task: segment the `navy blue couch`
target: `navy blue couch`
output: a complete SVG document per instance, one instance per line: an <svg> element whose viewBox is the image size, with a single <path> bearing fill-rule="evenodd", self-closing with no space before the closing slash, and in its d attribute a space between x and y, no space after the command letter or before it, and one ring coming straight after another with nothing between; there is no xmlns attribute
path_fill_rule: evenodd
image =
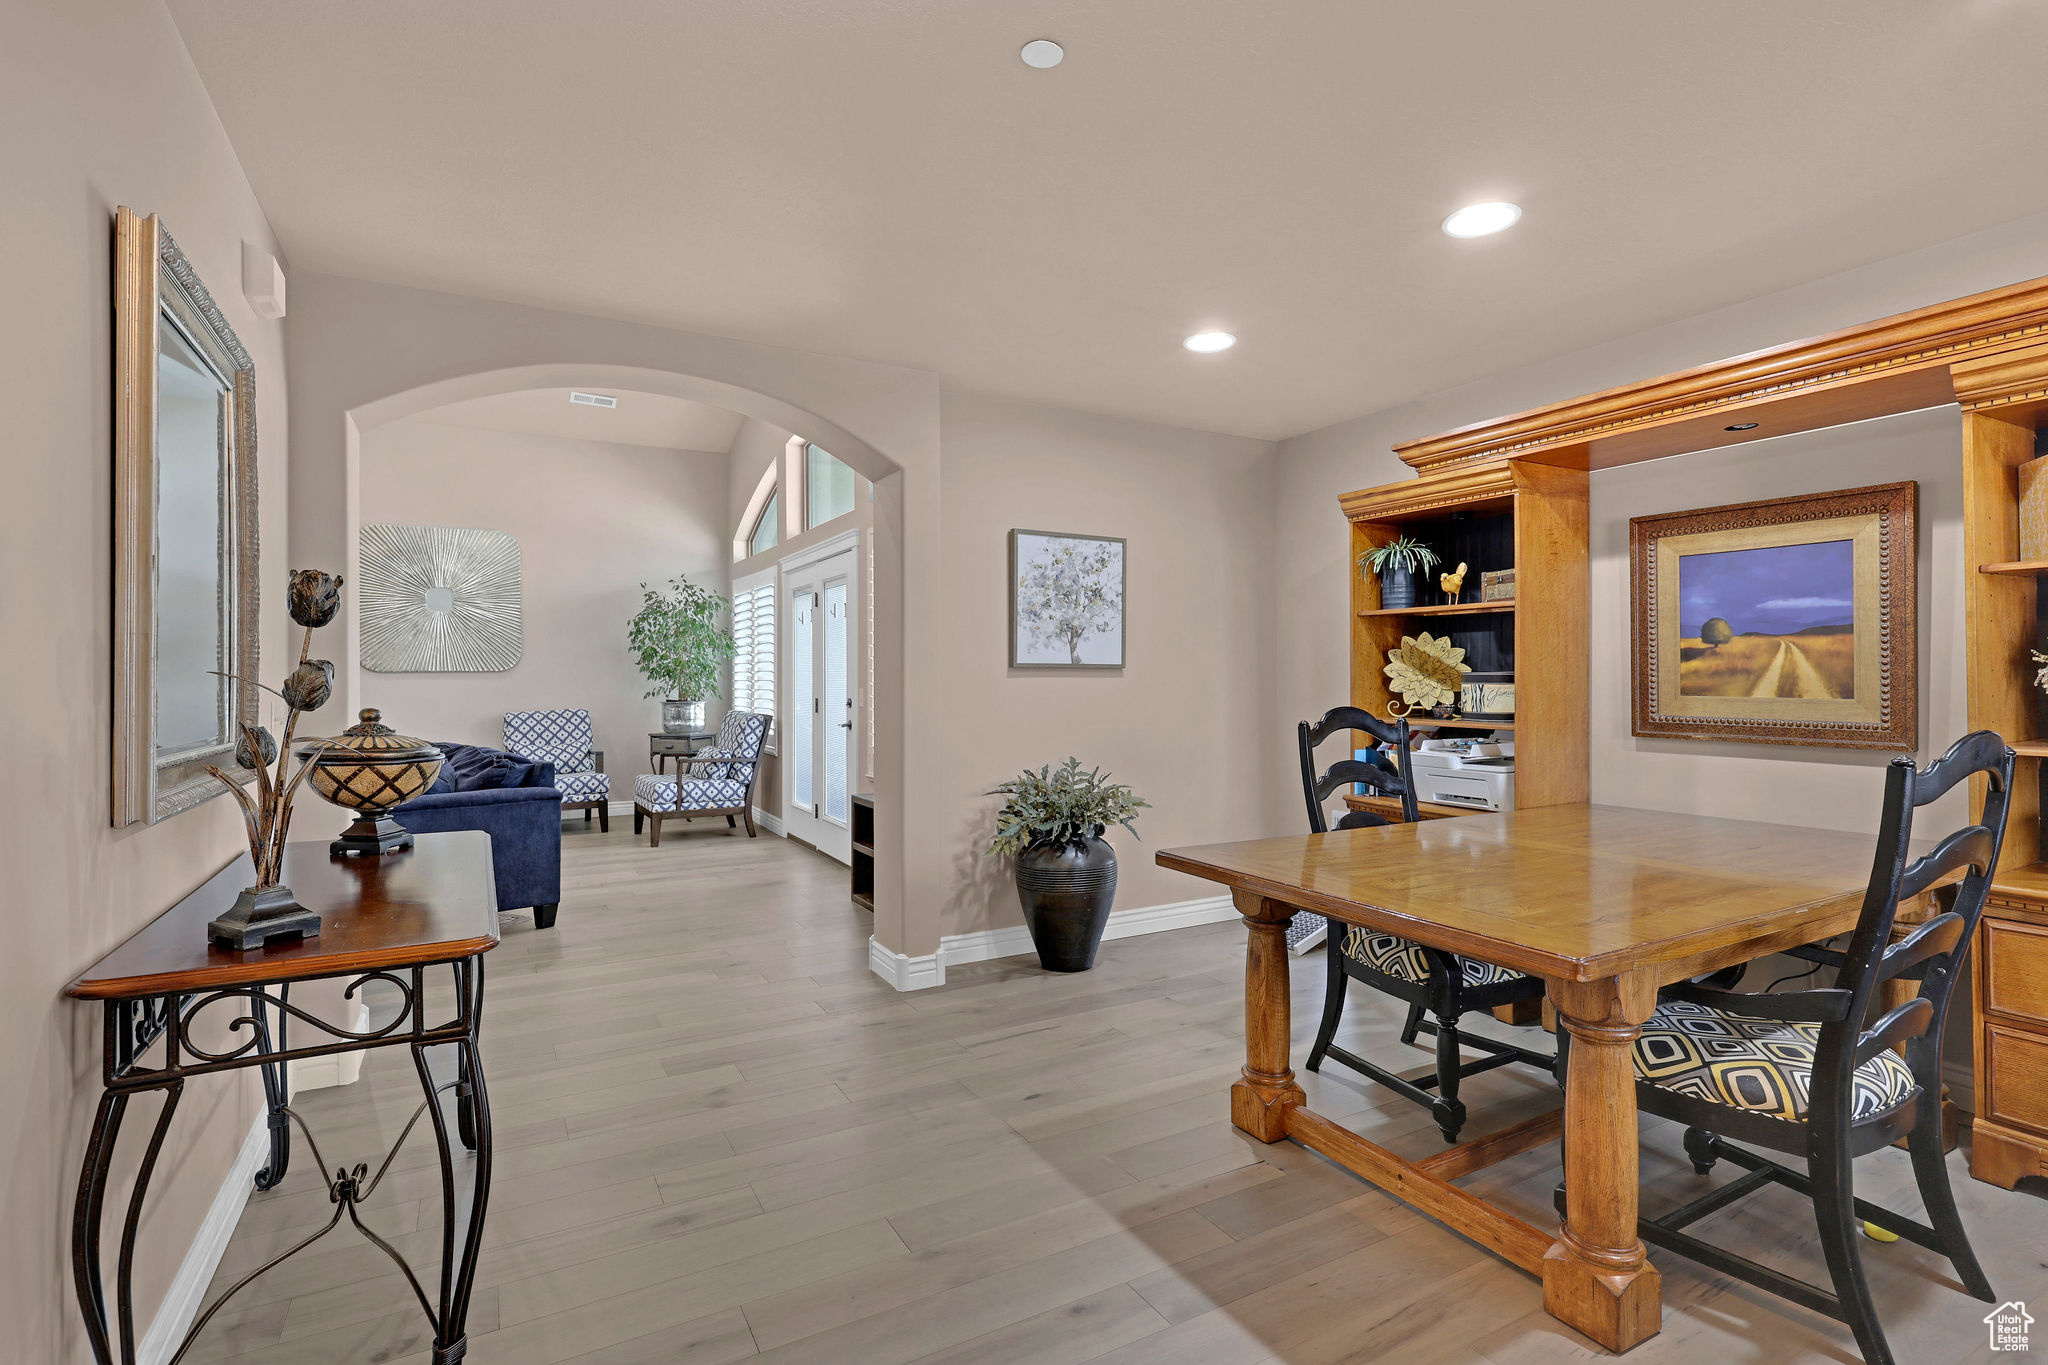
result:
<svg viewBox="0 0 2048 1365"><path fill-rule="evenodd" d="M554 925L560 899L561 798L551 764L531 762L497 750L446 742L434 742L446 757L441 774L426 794L391 811L392 818L412 833L481 830L491 835L497 902L500 911L532 908L538 929Z"/></svg>

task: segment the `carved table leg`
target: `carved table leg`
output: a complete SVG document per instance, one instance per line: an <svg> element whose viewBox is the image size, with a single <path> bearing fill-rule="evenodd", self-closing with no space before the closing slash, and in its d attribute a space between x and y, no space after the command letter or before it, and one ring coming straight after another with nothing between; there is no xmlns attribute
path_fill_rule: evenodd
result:
<svg viewBox="0 0 2048 1365"><path fill-rule="evenodd" d="M1638 1134L1631 1049L1655 1004L1654 979L1641 973L1584 983L1551 980L1548 995L1570 1040L1570 1067L1566 1086L1564 1147L1566 1218L1543 1263L1544 1306L1553 1315L1612 1351L1625 1351L1657 1332L1661 1325L1661 1281L1638 1234Z"/></svg>
<svg viewBox="0 0 2048 1365"><path fill-rule="evenodd" d="M1233 892L1236 907L1249 928L1246 976L1246 1060L1240 1081L1231 1087L1232 1124L1263 1142L1274 1143L1285 1137L1285 1111L1288 1106L1305 1104L1305 1092L1295 1081L1289 1058L1290 1030L1290 990L1285 931L1295 911L1290 907L1243 890Z"/></svg>

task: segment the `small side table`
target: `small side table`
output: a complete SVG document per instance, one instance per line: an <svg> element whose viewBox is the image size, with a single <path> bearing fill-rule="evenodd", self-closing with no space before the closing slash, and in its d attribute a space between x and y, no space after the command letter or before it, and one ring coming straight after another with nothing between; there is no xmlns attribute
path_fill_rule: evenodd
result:
<svg viewBox="0 0 2048 1365"><path fill-rule="evenodd" d="M466 1321L482 1238L492 1167L491 1121L478 1047L483 991L483 954L499 943L490 838L481 830L419 834L410 851L363 860L331 856L324 840L288 845L282 879L323 919L319 936L236 953L209 944L205 926L253 877L246 853L102 959L66 989L71 998L102 1002L104 1033L103 1086L79 1181L72 1236L73 1280L97 1365L135 1365L138 1359L132 1288L135 1237L146 1193L187 1077L260 1067L269 1111L270 1157L254 1183L263 1190L284 1178L295 1124L312 1154L335 1211L327 1225L228 1290L201 1313L175 1354L180 1354L236 1291L348 1220L403 1267L434 1330L433 1365L454 1365L466 1352ZM425 1099L390 1150L372 1164L329 1163L291 1102L286 1080L290 1061L393 1046L410 1046ZM422 1116L430 1118L442 1184L442 1268L434 1298L392 1248L361 1222L359 1214ZM133 1183L119 1245L112 1324L101 1271L102 1218L114 1151L130 1100L153 1091L162 1099ZM350 997L373 982L395 989L402 1003L395 1018L361 1033L334 1025L290 1003L292 982L346 978ZM455 990L445 1005L428 1002L428 970L448 967ZM293 1018L315 1035L294 1046L287 1033ZM454 1066L435 1066L443 1046L455 1049ZM457 1157L457 1140L474 1155Z"/></svg>
<svg viewBox="0 0 2048 1365"><path fill-rule="evenodd" d="M683 772L687 767L687 760L708 742L716 739L716 732L707 731L675 733L660 731L650 733L650 765L656 774L665 772L665 760L672 758L678 760L678 771Z"/></svg>

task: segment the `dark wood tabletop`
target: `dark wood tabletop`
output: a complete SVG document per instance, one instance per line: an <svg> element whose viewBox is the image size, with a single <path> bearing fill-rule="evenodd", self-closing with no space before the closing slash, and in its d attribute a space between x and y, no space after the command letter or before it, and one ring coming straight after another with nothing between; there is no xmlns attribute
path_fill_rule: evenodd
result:
<svg viewBox="0 0 2048 1365"><path fill-rule="evenodd" d="M322 914L319 937L271 944L244 953L210 944L206 924L227 910L252 878L252 862L245 853L87 970L65 992L80 999L134 999L178 991L197 991L262 982L284 982L370 970L448 962L487 951L499 942L490 836L480 830L417 835L414 849L380 858L332 856L326 840L288 844L281 876L302 904Z"/></svg>

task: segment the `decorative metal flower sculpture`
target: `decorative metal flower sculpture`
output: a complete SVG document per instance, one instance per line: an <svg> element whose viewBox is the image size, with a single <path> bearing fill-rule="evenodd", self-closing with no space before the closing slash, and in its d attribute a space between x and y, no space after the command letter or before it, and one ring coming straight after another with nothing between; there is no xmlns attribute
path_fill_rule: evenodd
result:
<svg viewBox="0 0 2048 1365"><path fill-rule="evenodd" d="M1437 638L1424 631L1419 637L1405 637L1396 649L1389 651L1384 671L1393 690L1401 695L1402 702L1389 701L1387 710L1396 719L1414 710L1450 705L1459 695L1464 674L1471 670L1463 661L1467 651L1452 644L1448 637Z"/></svg>
<svg viewBox="0 0 2048 1365"><path fill-rule="evenodd" d="M208 924L210 939L238 951L258 947L272 937L318 935L320 915L300 905L279 879L294 797L313 765L304 763L296 774L287 775L294 736L301 714L322 707L332 694L334 667L330 661L309 658L312 631L332 621L339 607L342 578L315 570L294 570L287 598L293 621L305 629L299 662L280 690L264 688L281 698L289 709L282 745L264 727L242 724L235 748L236 765L257 774L253 798L242 782L214 766L207 769L242 806L256 878L227 913Z"/></svg>

